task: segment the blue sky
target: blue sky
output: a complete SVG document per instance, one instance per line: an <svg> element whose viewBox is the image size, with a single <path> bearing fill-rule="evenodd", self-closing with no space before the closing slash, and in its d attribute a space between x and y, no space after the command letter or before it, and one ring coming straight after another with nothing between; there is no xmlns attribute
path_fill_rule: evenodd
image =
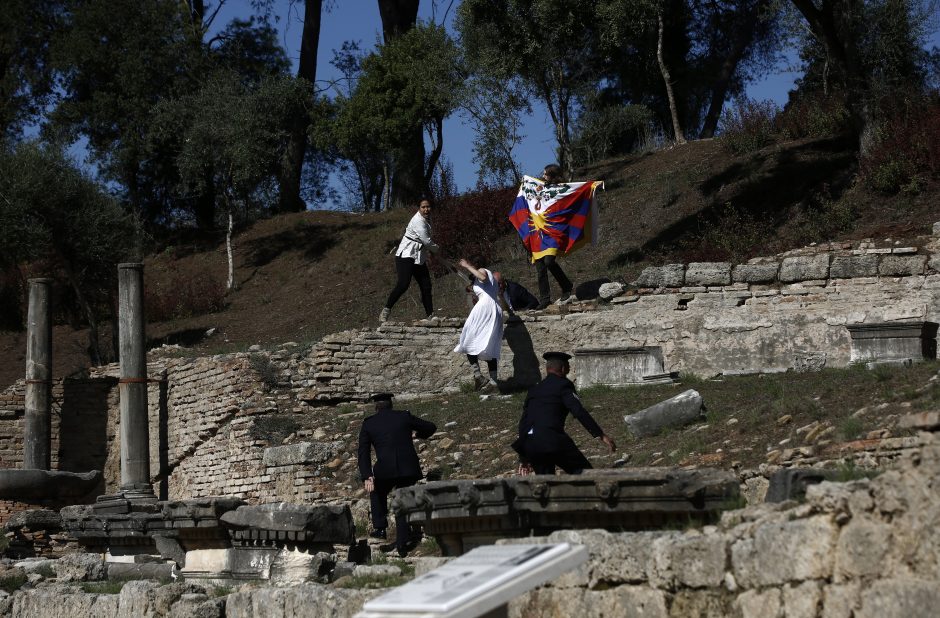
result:
<svg viewBox="0 0 940 618"><path fill-rule="evenodd" d="M376 0L334 0L322 19L317 72L318 80L333 80L339 74L329 63L333 56L333 50L340 48L344 41L359 41L363 50L370 50L381 38L381 22ZM476 166L473 162L472 142L473 132L469 122L458 113L445 122L443 155L453 166L457 188L461 191L476 185ZM539 173L544 165L553 160L554 141L551 124L543 107L536 106L532 115L526 119L522 132L525 137L515 152L524 173ZM279 16L278 27L282 42L292 60L296 63L302 29L303 1L275 0L275 14ZM748 95L756 100L770 99L782 106L798 74L781 65L777 71L748 87ZM233 16L250 14L250 0L227 0L215 27L220 28ZM437 14L432 0L421 0L419 7L419 19L440 22L450 0L438 0ZM930 44L940 46L940 36L935 25ZM450 23L459 0L455 0L447 18Z"/></svg>

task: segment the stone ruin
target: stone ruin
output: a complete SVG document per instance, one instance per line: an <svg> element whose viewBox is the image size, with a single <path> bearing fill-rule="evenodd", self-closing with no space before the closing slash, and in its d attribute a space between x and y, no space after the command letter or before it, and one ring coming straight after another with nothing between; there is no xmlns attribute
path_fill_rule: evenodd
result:
<svg viewBox="0 0 940 618"><path fill-rule="evenodd" d="M711 523L675 529L619 532L601 529L560 529L542 536L501 539L497 543L572 543L586 546L591 558L583 566L509 602L505 615L515 618L530 616L606 616L699 617L915 618L932 616L940 598L940 538L936 533L940 515L940 436L931 432L940 429L940 412L928 412L904 419L908 426L921 430L922 447L903 456L894 467L874 477L839 483L823 481L807 486L803 500L760 504L726 511ZM81 618L103 615L232 617L289 616L296 618L349 617L384 590L348 589L314 583L239 589L219 598L201 581L161 585L152 581L131 581L117 595L85 592L73 582L104 577L99 560L90 562L83 553L52 561L57 579L0 599L0 615ZM420 558L415 565L419 576L450 558Z"/></svg>
<svg viewBox="0 0 940 618"><path fill-rule="evenodd" d="M444 556L459 555L478 546L490 544L501 538L528 537L563 529L639 530L717 521L721 511L735 503L739 495L739 482L733 473L714 470L681 470L665 468L634 468L627 470L590 470L581 475L544 475L499 479L438 481L398 490L392 503L393 509L407 513L409 523L420 524L427 534L434 536Z"/></svg>
<svg viewBox="0 0 940 618"><path fill-rule="evenodd" d="M6 517L12 552L64 558L54 562L63 582L83 568L72 552L80 547L109 556L105 572L136 576L185 575L187 585L173 584L165 607L154 605L155 588L141 581L109 600L64 587L35 589L0 601L0 615L84 615L77 605L113 614L138 605L141 616L199 611L214 615L334 615L351 615L371 594L305 585L233 593L221 605L207 597L208 586L228 582L326 580L354 570L340 550L354 539L350 509L324 504L348 496L351 488L330 481L345 465L342 443L321 440L278 445L258 439L252 428L268 413L316 413L319 406L362 400L369 391L444 392L458 388L461 368L451 356L418 353L455 337L461 321L439 319L412 325L393 324L329 336L309 350L260 351L205 359L138 359L134 368L98 368L80 381L31 378L0 396L0 450L5 465L20 463L15 444L32 445L34 421L23 424L23 388L46 380L52 404L71 411L81 393L95 392L97 440L128 446L98 455L106 493L92 504ZM783 502L719 516L740 492L755 505L765 495L739 476L660 470L608 472L574 481L563 477L430 483L398 496L396 505L438 538L445 553L457 554L476 543L533 534L585 543L595 556L585 570L513 603L511 615L586 612L602 606L614 613L646 611L654 615L836 615L846 606L860 615L876 615L879 601L867 592L870 583L891 598L903 563L912 568L914 587L896 589L932 601L918 577L933 577L933 563L900 553L880 567L851 566L853 547L839 545L848 527L851 516L894 536L891 507L854 511L825 501L832 491L823 478L784 476ZM535 349L579 347L585 369L578 383L632 384L671 379L680 370L705 376L839 366L854 362L911 362L936 356L936 240L928 241L925 255L910 247L887 250L839 244L743 265L695 264L646 269L634 290L609 291L606 300L557 309L557 314L527 314L507 329L503 382L522 386L539 378ZM921 452L932 465L937 461L935 439L923 435L899 443L886 459L897 459L906 473ZM63 464L64 413L49 423L50 463ZM20 492L3 504L10 510L43 505L44 497ZM705 524L688 532L626 532L660 526ZM873 502L890 496L877 478L864 487ZM92 560L81 577L100 578L101 565ZM775 538L798 563L784 567ZM260 356L276 376L274 383L256 367ZM803 492L810 506L795 506L785 498ZM320 503L317 507L271 506L286 501ZM804 543L823 543L804 557Z"/></svg>

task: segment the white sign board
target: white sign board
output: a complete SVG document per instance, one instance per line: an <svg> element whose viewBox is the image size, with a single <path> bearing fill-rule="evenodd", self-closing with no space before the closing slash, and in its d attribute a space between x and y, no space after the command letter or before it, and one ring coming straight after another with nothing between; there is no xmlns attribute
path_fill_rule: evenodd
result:
<svg viewBox="0 0 940 618"><path fill-rule="evenodd" d="M562 543L541 545L508 545L479 547L416 579L367 602L355 618L401 618L405 616L435 618L474 618L502 605L521 594L583 564L588 558L588 552L583 546Z"/></svg>

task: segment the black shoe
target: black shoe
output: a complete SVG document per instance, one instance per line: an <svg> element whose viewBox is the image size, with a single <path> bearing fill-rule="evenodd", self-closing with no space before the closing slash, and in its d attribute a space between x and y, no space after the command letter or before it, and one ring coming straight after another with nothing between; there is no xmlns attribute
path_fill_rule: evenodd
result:
<svg viewBox="0 0 940 618"><path fill-rule="evenodd" d="M543 310L549 306L551 302L547 301L540 301L538 305L535 310Z"/></svg>
<svg viewBox="0 0 940 618"><path fill-rule="evenodd" d="M398 547L397 552L400 558L404 558L408 555L409 551L407 548L399 548Z"/></svg>
<svg viewBox="0 0 940 618"><path fill-rule="evenodd" d="M386 540L387 538L387 533L386 529L377 529L372 531L369 535L370 538Z"/></svg>

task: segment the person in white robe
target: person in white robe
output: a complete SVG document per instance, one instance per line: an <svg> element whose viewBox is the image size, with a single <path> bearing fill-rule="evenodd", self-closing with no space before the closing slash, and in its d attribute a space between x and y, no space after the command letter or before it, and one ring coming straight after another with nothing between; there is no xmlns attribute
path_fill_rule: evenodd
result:
<svg viewBox="0 0 940 618"><path fill-rule="evenodd" d="M453 352L466 354L473 372L475 388L495 389L497 385L496 379L503 332L503 311L499 298L499 274L484 268L477 268L462 258L458 264L472 275L472 285L469 290L475 295L475 303L462 329L459 342ZM483 376L479 364L481 359L487 363L488 377Z"/></svg>

